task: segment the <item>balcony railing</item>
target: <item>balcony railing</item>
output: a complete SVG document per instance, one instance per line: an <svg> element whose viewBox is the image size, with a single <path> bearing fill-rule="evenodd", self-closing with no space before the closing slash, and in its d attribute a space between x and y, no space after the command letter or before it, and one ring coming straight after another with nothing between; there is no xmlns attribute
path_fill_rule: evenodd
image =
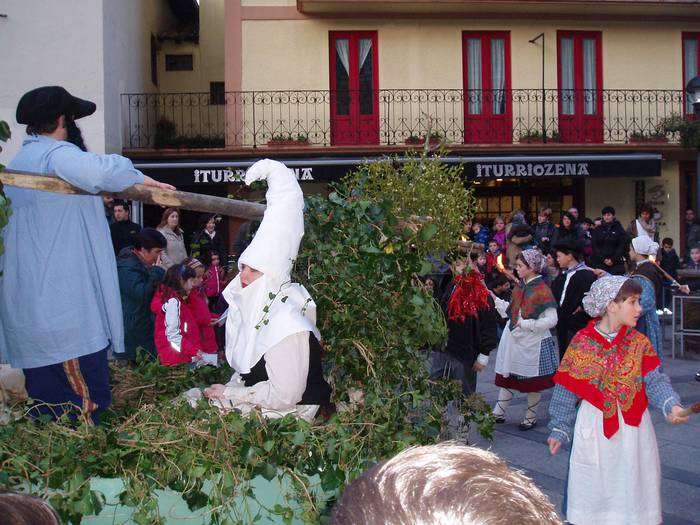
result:
<svg viewBox="0 0 700 525"><path fill-rule="evenodd" d="M258 147L269 145L325 146L340 145L370 145L391 146L423 141L428 134L449 144L509 144L521 142L611 143L678 141L678 136L663 134L663 121L671 116L684 114L686 96L681 90L549 90L527 89L492 91L467 91L459 89L383 89L372 92L333 92L328 90L227 92L214 96L209 93L122 94L125 147L130 149L157 148Z"/></svg>

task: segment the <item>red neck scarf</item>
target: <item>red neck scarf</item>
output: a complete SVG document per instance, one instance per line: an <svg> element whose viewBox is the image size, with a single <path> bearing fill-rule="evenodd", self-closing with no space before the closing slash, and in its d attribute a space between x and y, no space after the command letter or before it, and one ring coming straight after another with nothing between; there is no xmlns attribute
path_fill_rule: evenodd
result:
<svg viewBox="0 0 700 525"><path fill-rule="evenodd" d="M484 283L481 273L472 269L465 275L459 275L452 280L455 288L448 302L448 320L464 321L467 316L477 318L479 310L491 309L488 301L489 293Z"/></svg>
<svg viewBox="0 0 700 525"><path fill-rule="evenodd" d="M625 423L631 426L638 426L648 405L643 379L647 374L660 366L660 361L647 337L632 328L623 326L611 343L594 328L599 319L594 319L573 338L554 378L554 382L562 386L602 411L604 415L603 428L604 435L609 439L619 430L619 423L617 411L619 405Z"/></svg>

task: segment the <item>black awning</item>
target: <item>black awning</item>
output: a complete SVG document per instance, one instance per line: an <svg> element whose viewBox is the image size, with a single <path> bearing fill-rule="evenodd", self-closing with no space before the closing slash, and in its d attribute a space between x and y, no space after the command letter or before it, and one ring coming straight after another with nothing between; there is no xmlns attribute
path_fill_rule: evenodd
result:
<svg viewBox="0 0 700 525"><path fill-rule="evenodd" d="M443 162L450 164L463 164L466 180L579 177L586 178L616 177L630 177L641 178L661 176L661 154L629 154L555 155L485 156L443 156ZM241 182L244 171L259 158L226 161L192 160L179 162L171 161L136 162L137 168L156 179L178 185L195 185L218 184ZM300 182L331 182L339 179L362 163L386 160L387 157L364 158L360 157L312 157L308 158L278 159L294 170ZM406 157L393 158L399 162L406 162Z"/></svg>

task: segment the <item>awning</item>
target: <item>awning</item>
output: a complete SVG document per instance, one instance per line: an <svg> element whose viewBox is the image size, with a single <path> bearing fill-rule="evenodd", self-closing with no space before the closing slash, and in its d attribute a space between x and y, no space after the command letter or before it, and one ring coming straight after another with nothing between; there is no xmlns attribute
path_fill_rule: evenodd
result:
<svg viewBox="0 0 700 525"><path fill-rule="evenodd" d="M611 177L630 177L641 178L661 176L661 154L629 154L555 155L484 156L444 156L442 161L448 164L462 164L467 180L576 177L590 178ZM177 185L196 185L221 184L241 182L244 171L258 159L222 161L201 160L136 162L136 167L153 178ZM330 182L338 180L350 171L365 162L377 162L388 157L312 157L302 158L278 159L294 170L300 182ZM391 158L397 162L407 162L407 157Z"/></svg>

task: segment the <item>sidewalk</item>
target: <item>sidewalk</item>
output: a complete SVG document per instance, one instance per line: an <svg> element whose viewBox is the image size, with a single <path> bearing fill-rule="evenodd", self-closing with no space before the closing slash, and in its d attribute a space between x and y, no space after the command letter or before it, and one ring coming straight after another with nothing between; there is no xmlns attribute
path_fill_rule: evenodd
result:
<svg viewBox="0 0 700 525"><path fill-rule="evenodd" d="M493 442L486 441L472 430L469 443L492 450L515 468L522 470L548 495L561 514L568 454L563 450L554 457L549 455L546 441L548 436L547 424L549 420L548 411L551 389L544 393L538 412L538 426L527 432L519 431L518 426L526 409L526 394L518 394L513 400L506 416L506 423L497 425ZM662 494L664 525L700 525L700 415L691 416L689 423L684 425L671 425L666 422L659 410L651 410L660 453L662 472ZM685 359L671 359L671 339L665 338L665 371L670 377L685 406L700 401L700 382L695 380L695 374L700 368L700 360L686 352ZM477 391L493 406L497 398L498 389L494 384L495 351L487 368L479 374Z"/></svg>

